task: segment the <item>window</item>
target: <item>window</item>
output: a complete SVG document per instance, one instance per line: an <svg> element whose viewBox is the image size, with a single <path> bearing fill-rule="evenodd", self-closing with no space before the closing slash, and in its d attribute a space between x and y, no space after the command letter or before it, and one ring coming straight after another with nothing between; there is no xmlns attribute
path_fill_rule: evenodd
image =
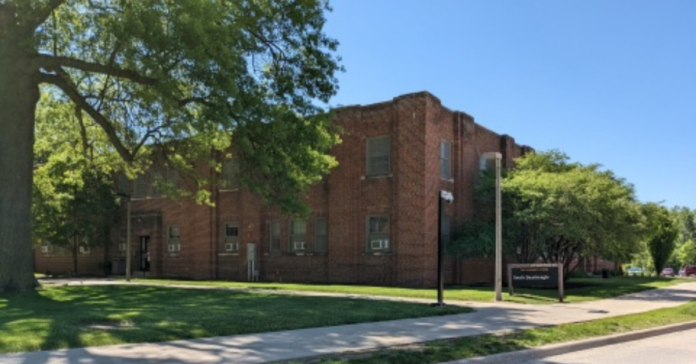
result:
<svg viewBox="0 0 696 364"><path fill-rule="evenodd" d="M386 175L390 173L390 136L382 136L384 137L371 138L367 140L367 176L375 176Z"/></svg>
<svg viewBox="0 0 696 364"><path fill-rule="evenodd" d="M170 226L168 231L168 235L167 250L170 254L175 254L179 253L181 249L180 236L180 231L179 226Z"/></svg>
<svg viewBox="0 0 696 364"><path fill-rule="evenodd" d="M306 227L306 220L292 220L290 227L290 251L303 251L307 250Z"/></svg>
<svg viewBox="0 0 696 364"><path fill-rule="evenodd" d="M49 242L45 241L41 246L41 253L45 255L50 255L54 254L54 249L53 245Z"/></svg>
<svg viewBox="0 0 696 364"><path fill-rule="evenodd" d="M390 219L388 215L376 215L367 217L367 231L368 235L367 244L367 252L381 252L390 251L391 246L390 245Z"/></svg>
<svg viewBox="0 0 696 364"><path fill-rule="evenodd" d="M132 198L137 199L142 199L147 197L152 194L149 175L147 174L142 174L137 176L133 183L133 189Z"/></svg>
<svg viewBox="0 0 696 364"><path fill-rule="evenodd" d="M224 241L224 252L239 252L239 229L237 224L227 223L226 222L224 232L225 236Z"/></svg>
<svg viewBox="0 0 696 364"><path fill-rule="evenodd" d="M281 223L278 221L271 221L270 226L269 251L269 252L273 253L277 253L281 251Z"/></svg>
<svg viewBox="0 0 696 364"><path fill-rule="evenodd" d="M87 239L83 238L78 245L78 253L82 255L89 255L91 251L90 247L88 244L88 243Z"/></svg>
<svg viewBox="0 0 696 364"><path fill-rule="evenodd" d="M182 186L182 181L181 176L177 170L172 167L158 168L153 172L148 172L152 184L150 197L162 197L173 193Z"/></svg>
<svg viewBox="0 0 696 364"><path fill-rule="evenodd" d="M487 158L483 155L480 159L480 167L481 171L494 170L496 166L496 162L495 158Z"/></svg>
<svg viewBox="0 0 696 364"><path fill-rule="evenodd" d="M328 249L327 219L328 218L322 217L318 217L315 221L315 225L314 230L315 234L314 247L314 251L318 253L326 253Z"/></svg>
<svg viewBox="0 0 696 364"><path fill-rule="evenodd" d="M239 174L239 165L237 159L227 159L223 161L222 176L222 189L227 190L235 190L239 188L238 176Z"/></svg>
<svg viewBox="0 0 696 364"><path fill-rule="evenodd" d="M446 180L452 179L452 171L451 148L451 142L447 140L441 140L440 151L441 178Z"/></svg>

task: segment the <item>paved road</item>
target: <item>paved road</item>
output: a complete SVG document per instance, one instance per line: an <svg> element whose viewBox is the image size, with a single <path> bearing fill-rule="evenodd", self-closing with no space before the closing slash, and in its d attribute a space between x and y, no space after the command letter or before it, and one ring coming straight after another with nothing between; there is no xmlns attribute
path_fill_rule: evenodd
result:
<svg viewBox="0 0 696 364"><path fill-rule="evenodd" d="M475 313L438 317L412 319L256 334L159 343L120 345L63 350L0 355L0 363L20 364L39 363L217 363L260 363L269 361L288 360L304 357L442 339L491 333L498 333L541 326L583 321L642 312L660 308L677 306L696 298L696 282L690 282L666 288L642 292L612 299L574 304L529 305L508 303L464 303L476 309Z"/></svg>
<svg viewBox="0 0 696 364"><path fill-rule="evenodd" d="M693 344L696 337L696 329L619 344L612 345L545 358L541 360L518 362L516 364L603 364L607 363L618 364L667 363L689 364L696 363L696 345Z"/></svg>

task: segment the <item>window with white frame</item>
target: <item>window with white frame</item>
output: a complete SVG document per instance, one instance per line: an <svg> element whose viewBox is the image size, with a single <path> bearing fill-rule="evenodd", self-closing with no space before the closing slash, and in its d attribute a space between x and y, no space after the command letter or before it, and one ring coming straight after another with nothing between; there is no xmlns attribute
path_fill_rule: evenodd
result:
<svg viewBox="0 0 696 364"><path fill-rule="evenodd" d="M289 250L295 252L303 252L308 249L307 242L307 225L306 220L301 220L297 219L291 221L290 228L290 245Z"/></svg>
<svg viewBox="0 0 696 364"><path fill-rule="evenodd" d="M168 234L167 249L168 253L173 254L177 254L181 251L180 230L179 225L173 225L168 227Z"/></svg>
<svg viewBox="0 0 696 364"><path fill-rule="evenodd" d="M367 139L367 176L376 176L387 175L391 172L390 165L390 136L381 136Z"/></svg>
<svg viewBox="0 0 696 364"><path fill-rule="evenodd" d="M226 223L224 231L225 236L224 241L224 252L239 252L239 229L238 224L234 223Z"/></svg>
<svg viewBox="0 0 696 364"><path fill-rule="evenodd" d="M314 244L314 252L319 253L326 253L328 250L328 234L327 217L317 217L315 221L314 230L315 235Z"/></svg>
<svg viewBox="0 0 696 364"><path fill-rule="evenodd" d="M281 250L281 221L270 221L269 248L269 252L274 253L279 253Z"/></svg>
<svg viewBox="0 0 696 364"><path fill-rule="evenodd" d="M441 178L446 180L452 179L452 169L451 146L451 142L443 139L440 146L440 156Z"/></svg>
<svg viewBox="0 0 696 364"><path fill-rule="evenodd" d="M371 215L367 217L367 252L387 252L391 250L390 237L390 219L389 215Z"/></svg>

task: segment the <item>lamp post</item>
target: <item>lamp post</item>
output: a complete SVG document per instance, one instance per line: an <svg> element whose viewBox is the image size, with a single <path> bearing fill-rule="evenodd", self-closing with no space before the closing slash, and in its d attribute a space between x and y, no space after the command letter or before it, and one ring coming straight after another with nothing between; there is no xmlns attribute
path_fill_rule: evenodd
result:
<svg viewBox="0 0 696 364"><path fill-rule="evenodd" d="M489 159L495 159L496 176L495 189L495 242L496 246L495 259L495 301L502 301L502 230L501 185L501 166L502 154L497 152L484 153L484 158Z"/></svg>
<svg viewBox="0 0 696 364"><path fill-rule="evenodd" d="M131 264L130 253L131 249L130 245L131 241L131 204L131 181L129 181L129 189L128 193L118 192L119 196L126 198L126 205L127 209L126 214L127 223L126 232L126 248L125 246L126 254L126 281L130 282L131 278L130 269ZM118 265L117 268L118 271Z"/></svg>
<svg viewBox="0 0 696 364"><path fill-rule="evenodd" d="M442 234L443 200L448 203L452 203L454 198L451 192L442 190L438 194L438 225L437 229L438 243L437 276L438 302L433 304L430 306L439 307L445 306L443 299L444 283L443 260L444 249L443 245Z"/></svg>

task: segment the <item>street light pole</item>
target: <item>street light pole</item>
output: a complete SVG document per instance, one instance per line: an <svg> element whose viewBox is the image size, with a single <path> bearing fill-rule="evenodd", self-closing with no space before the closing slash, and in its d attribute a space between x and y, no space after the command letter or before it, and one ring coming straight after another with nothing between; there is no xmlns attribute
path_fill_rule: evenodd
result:
<svg viewBox="0 0 696 364"><path fill-rule="evenodd" d="M495 295L495 301L502 301L502 227L501 184L501 154L496 152L496 213L495 211L496 227L495 237L496 243L496 252Z"/></svg>
<svg viewBox="0 0 696 364"><path fill-rule="evenodd" d="M438 299L437 303L432 304L431 306L438 307L446 306L443 301L444 282L443 259L444 249L442 237L442 227L443 205L443 200L448 203L453 203L453 196L451 192L443 190L438 192L438 210L437 235L438 239L437 276Z"/></svg>
<svg viewBox="0 0 696 364"><path fill-rule="evenodd" d="M131 198L130 193L127 197L127 220L126 253L126 281L130 283L131 277L131 229L132 231L131 222Z"/></svg>
<svg viewBox="0 0 696 364"><path fill-rule="evenodd" d="M491 152L483 154L485 159L495 159L495 283L495 301L502 301L502 217L501 194L501 166L502 154L497 152Z"/></svg>

